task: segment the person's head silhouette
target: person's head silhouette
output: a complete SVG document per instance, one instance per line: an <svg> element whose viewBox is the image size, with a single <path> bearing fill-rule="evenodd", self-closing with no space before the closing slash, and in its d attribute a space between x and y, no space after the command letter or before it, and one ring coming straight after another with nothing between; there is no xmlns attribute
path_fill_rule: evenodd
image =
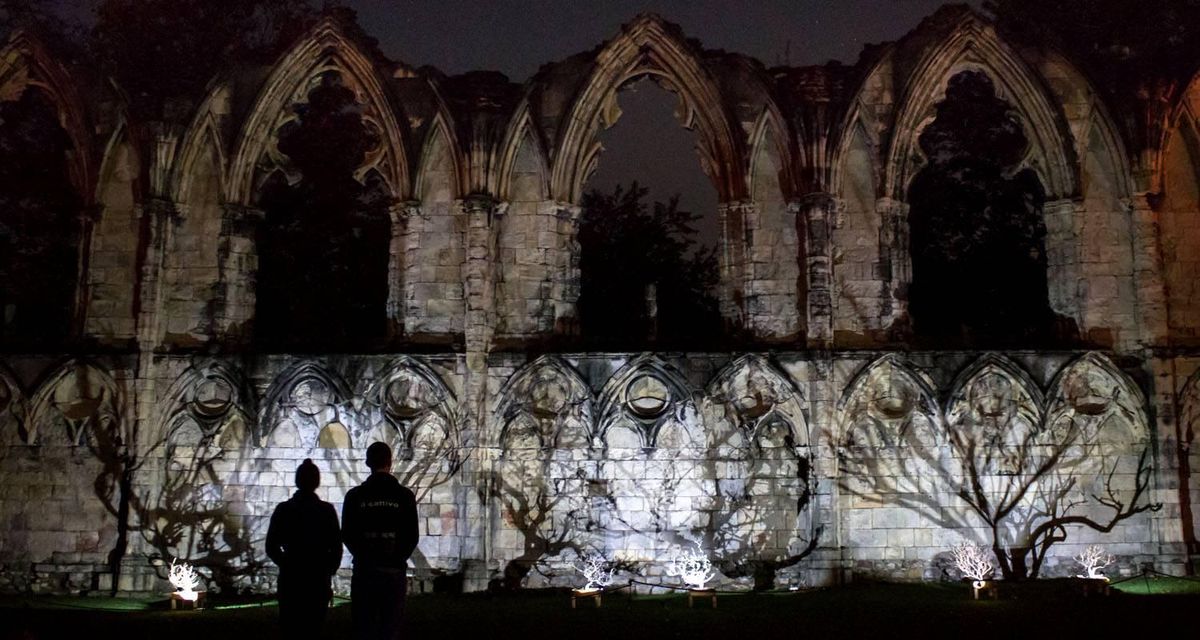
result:
<svg viewBox="0 0 1200 640"><path fill-rule="evenodd" d="M386 472L390 471L392 463L392 453L390 448L386 443L380 442L375 442L368 447L366 454L366 465L370 468L372 472Z"/></svg>
<svg viewBox="0 0 1200 640"><path fill-rule="evenodd" d="M299 490L307 492L313 492L319 487L320 481L320 472L316 465L309 459L305 459L298 467L295 474L295 485Z"/></svg>

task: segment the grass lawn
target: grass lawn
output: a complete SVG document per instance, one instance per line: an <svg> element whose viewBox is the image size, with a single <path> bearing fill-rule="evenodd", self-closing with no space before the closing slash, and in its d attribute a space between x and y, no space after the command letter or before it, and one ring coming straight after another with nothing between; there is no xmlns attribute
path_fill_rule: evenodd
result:
<svg viewBox="0 0 1200 640"><path fill-rule="evenodd" d="M588 602L571 611L566 592L548 590L499 595L420 595L409 598L408 633L409 638L553 638L557 640L658 638L816 638L925 637L998 638L1116 636L1144 637L1147 632L1194 629L1200 624L1200 582L1166 578L1139 578L1117 585L1111 596L1082 598L1063 582L1046 581L1008 589L999 600L973 601L966 585L859 584L810 592L721 595L718 609L689 609L684 595L630 597L611 593L598 611ZM277 611L272 600L214 600L208 610L179 612L165 611L165 601L75 597L0 597L0 638L117 638L166 640L244 638L262 640L277 637ZM324 631L327 638L349 638L350 606L342 601L331 612Z"/></svg>

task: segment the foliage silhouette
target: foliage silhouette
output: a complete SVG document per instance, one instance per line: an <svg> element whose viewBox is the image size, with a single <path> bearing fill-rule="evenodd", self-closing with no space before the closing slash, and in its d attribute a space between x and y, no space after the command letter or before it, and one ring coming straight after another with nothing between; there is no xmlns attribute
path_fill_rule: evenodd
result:
<svg viewBox="0 0 1200 640"><path fill-rule="evenodd" d="M70 334L75 291L78 255L78 217L81 213L81 202L68 176L67 155L73 148L69 137L59 124L57 111L34 89L27 89L18 100L0 103L0 349L37 350L60 345Z"/></svg>
<svg viewBox="0 0 1200 640"><path fill-rule="evenodd" d="M257 290L256 336L267 348L290 347L317 350L344 348L371 349L385 338L388 256L390 225L386 208L390 204L377 174L369 173L364 185L355 175L366 154L380 143L378 136L364 124L353 91L340 84L336 74L329 74L309 95L309 103L294 106L300 121L281 133L279 150L289 158L300 179L292 185L278 172L264 189L261 202L267 218L259 231L260 268Z"/></svg>
<svg viewBox="0 0 1200 640"><path fill-rule="evenodd" d="M710 292L717 284L716 251L710 248L693 248L696 244L694 223L700 215L678 209L679 196L649 206L642 200L649 191L635 182L628 188L618 185L611 194L590 190L582 199L583 212L579 234L581 250L581 292L579 306L584 340L608 347L633 348L652 342L666 348L710 341L719 337L721 325L715 301ZM650 284L656 288L657 323L653 323L647 308L647 289Z"/></svg>
<svg viewBox="0 0 1200 640"><path fill-rule="evenodd" d="M296 39L314 12L304 0L103 0L96 9L97 20L89 43L96 56L116 79L129 98L135 114L148 119L190 117L189 109L184 108L178 114L162 113L161 108L170 99L198 100L219 71L237 64L264 62L276 55L280 46Z"/></svg>
<svg viewBox="0 0 1200 640"><path fill-rule="evenodd" d="M1018 170L1028 142L1009 105L995 96L993 85L984 73L967 71L950 78L945 100L937 105L937 118L923 131L918 142L929 163L915 178L909 190L913 280L910 291L910 308L916 335L944 343L962 343L974 346L1024 346L1051 338L1055 317L1049 307L1046 275L1045 224L1041 215L1045 194L1033 169Z"/></svg>

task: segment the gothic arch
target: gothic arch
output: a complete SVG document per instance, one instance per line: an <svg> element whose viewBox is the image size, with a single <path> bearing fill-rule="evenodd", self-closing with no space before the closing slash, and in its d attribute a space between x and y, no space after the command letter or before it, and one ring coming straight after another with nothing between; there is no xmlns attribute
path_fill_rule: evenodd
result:
<svg viewBox="0 0 1200 640"><path fill-rule="evenodd" d="M179 154L173 169L169 189L170 196L174 202L186 205L193 197L195 173L205 154L211 154L218 169L217 173L221 193L227 193L228 153L220 133L221 129L218 117L214 110L216 103L228 99L228 88L221 86L211 90L193 118L182 140ZM182 212L186 214L186 206Z"/></svg>
<svg viewBox="0 0 1200 640"><path fill-rule="evenodd" d="M28 411L28 399L16 378L8 368L0 364L0 444L28 444L26 418Z"/></svg>
<svg viewBox="0 0 1200 640"><path fill-rule="evenodd" d="M371 423L383 422L391 426L399 436L405 448L400 454L408 455L417 447L420 431L436 421L441 431L439 445L448 444L451 449L457 446L457 438L459 430L459 415L455 396L436 371L420 360L407 356L400 356L392 361L368 387L363 396L366 401L379 416L372 416Z"/></svg>
<svg viewBox="0 0 1200 640"><path fill-rule="evenodd" d="M1172 186L1168 174L1171 168L1169 161L1169 154L1176 145L1186 145L1190 152L1189 157L1193 165L1194 180L1200 183L1200 71L1198 71L1181 93L1176 104L1168 115L1166 124L1154 150L1154 163L1155 169L1151 177L1152 182L1151 191L1169 195Z"/></svg>
<svg viewBox="0 0 1200 640"><path fill-rule="evenodd" d="M20 29L10 36L6 45L0 51L0 100L16 99L27 88L34 87L41 91L58 111L61 124L71 139L74 148L68 160L68 176L87 205L95 191L96 174L93 165L94 155L89 117L74 81L68 72L35 37Z"/></svg>
<svg viewBox="0 0 1200 640"><path fill-rule="evenodd" d="M1197 320L1196 294L1200 287L1197 281L1200 274L1200 234L1196 231L1200 218L1200 73L1198 73L1180 97L1163 129L1163 135L1155 152L1156 166L1151 178L1154 190L1162 196L1155 208L1158 215L1158 243L1163 265L1163 282L1166 293L1168 328L1171 339L1192 344L1200 332L1200 324Z"/></svg>
<svg viewBox="0 0 1200 640"><path fill-rule="evenodd" d="M564 446L562 439L564 430L572 426L584 430L582 439L586 442L591 435L594 400L590 388L576 370L569 363L554 355L543 355L521 368L506 381L498 394L498 399L492 412L494 434L502 449L507 447L510 431L519 430L521 424L532 430L541 448Z"/></svg>
<svg viewBox="0 0 1200 640"><path fill-rule="evenodd" d="M750 158L745 179L747 194L757 194L759 185L757 179L760 174L760 163L769 158L769 153L774 152L774 161L779 165L775 167L782 198L786 200L796 195L793 179L795 163L789 143L790 137L783 117L774 104L768 104L763 110L754 127L750 140Z"/></svg>
<svg viewBox="0 0 1200 640"><path fill-rule="evenodd" d="M292 365L276 376L269 387L259 413L260 417L255 432L255 438L258 443L266 444L273 430L295 409L309 416L323 415L328 408L344 404L352 397L351 389L343 379L314 361L303 361ZM318 435L315 431L310 439L314 444ZM326 419L318 428L325 425Z"/></svg>
<svg viewBox="0 0 1200 640"><path fill-rule="evenodd" d="M65 444L76 446L85 444L89 431L111 435L121 424L121 398L116 383L108 372L94 363L77 359L70 359L51 371L37 386L38 390L30 400L26 428L28 444ZM48 431L57 425L65 426L66 432L57 434L63 437L50 440L54 435Z"/></svg>
<svg viewBox="0 0 1200 640"><path fill-rule="evenodd" d="M241 373L219 361L212 360L195 364L178 376L158 403L158 408L152 427L156 430L151 436L151 442L158 443L167 441L175 431L189 424L195 424L203 436L219 436L223 442L230 435L229 441L241 441L254 416L253 402L254 398ZM220 432L234 425L235 420L240 421L241 434L226 434Z"/></svg>
<svg viewBox="0 0 1200 640"><path fill-rule="evenodd" d="M778 425L785 425L794 447L807 447L810 442L804 395L791 379L772 362L758 354L745 354L730 362L717 373L707 386L707 396L715 403L721 406L726 414L745 435L745 439L755 448L767 430Z"/></svg>
<svg viewBox="0 0 1200 640"><path fill-rule="evenodd" d="M261 163L273 153L272 148L278 129L291 118L291 106L306 101L311 85L328 71L340 72L347 87L353 90L359 103L365 105L364 120L378 129L381 145L376 154L365 159L362 174L377 166L398 199L406 196L401 190L410 184L404 132L386 90L386 81L379 73L370 55L347 35L336 19L326 18L320 22L277 62L244 123L229 169L226 198L230 202L253 206Z"/></svg>
<svg viewBox="0 0 1200 640"><path fill-rule="evenodd" d="M914 421L919 417L929 424L919 426L930 431L929 436L940 437L943 422L936 392L928 379L896 355L890 354L880 357L862 368L847 385L837 405L835 442L834 446L857 445L895 447L913 432ZM857 433L865 428L868 433Z"/></svg>
<svg viewBox="0 0 1200 640"><path fill-rule="evenodd" d="M517 190L513 183L519 164L525 153L531 153L539 166L540 172L539 188L542 200L550 198L549 163L544 143L538 129L534 127L528 103L524 100L516 110L517 116L510 120L499 149L494 180L489 189L504 201L510 200L515 194Z"/></svg>
<svg viewBox="0 0 1200 640"><path fill-rule="evenodd" d="M698 129L702 167L712 180L722 201L734 201L745 195L744 173L740 141L726 114L717 84L676 28L654 15L642 15L628 25L596 55L595 68L577 95L565 120L567 124L556 143L552 169L551 194L559 201L579 203L585 183L595 166L601 149L597 138L601 129L613 124L616 94L629 80L649 75L679 97L685 113L683 121L685 127Z"/></svg>
<svg viewBox="0 0 1200 640"><path fill-rule="evenodd" d="M1000 437L1008 442L1019 443L1025 441L1029 432L1038 430L1043 422L1045 400L1039 387L1022 367L1002 355L989 353L981 357L959 372L951 386L951 390L945 404L945 426L950 430L985 427L998 429Z"/></svg>
<svg viewBox="0 0 1200 640"><path fill-rule="evenodd" d="M1021 120L1029 145L1025 163L1035 170L1047 192L1047 200L1067 198L1079 193L1079 177L1072 136L1062 113L1042 80L996 32L985 20L971 12L966 12L953 31L922 56L904 83L884 168L884 196L906 202L908 186L923 164L923 155L917 142L921 132L933 119L936 105L944 99L947 85L951 77L968 70L984 72L993 82L998 97L1008 102Z"/></svg>
<svg viewBox="0 0 1200 640"><path fill-rule="evenodd" d="M666 424L683 420L690 409L694 409L692 393L683 375L655 354L643 354L634 358L613 374L602 388L597 403L598 411L593 442L607 443L611 428L620 425L632 427L643 449L651 449L657 446L658 435Z"/></svg>
<svg viewBox="0 0 1200 640"><path fill-rule="evenodd" d="M420 160L412 191L414 198L423 202L442 201L451 201L459 198L467 192L464 166L459 151L460 147L451 122L440 109L434 117L421 149ZM450 191L449 198L429 200L435 195L429 192L434 179L433 174L438 171L444 171L450 169L449 183ZM448 164L449 167L440 167L439 164Z"/></svg>
<svg viewBox="0 0 1200 640"><path fill-rule="evenodd" d="M1115 180L1112 185L1115 198L1129 199L1134 192L1133 172L1129 162L1129 157L1125 143L1102 100L1094 97L1090 108L1091 115L1080 139L1081 149L1079 154L1081 158L1093 153Z"/></svg>
<svg viewBox="0 0 1200 640"><path fill-rule="evenodd" d="M1150 425L1145 409L1147 403L1144 395L1135 383L1106 356L1096 352L1089 352L1079 357L1062 368L1051 383L1045 427L1053 428L1060 419L1083 420L1092 431L1084 431L1085 444L1120 444L1134 447L1148 444L1150 437Z"/></svg>
<svg viewBox="0 0 1200 640"><path fill-rule="evenodd" d="M836 144L832 151L829 174L829 188L831 193L840 196L845 193L847 180L851 180L851 164L856 145L860 147L865 143L873 153L873 161L869 168L873 184L878 185L882 183L880 174L881 164L879 156L880 144L878 135L879 127L869 108L865 108L860 99L856 99L837 130ZM877 188L872 197L879 197ZM880 72L876 70L867 76Z"/></svg>
<svg viewBox="0 0 1200 640"><path fill-rule="evenodd" d="M87 252L88 264L108 265L101 269L79 274L87 286L86 299L88 303L86 329L90 333L104 333L115 338L132 338L135 332L136 298L134 289L139 281L137 248L138 224L145 193L144 177L147 173L128 123L123 117L107 141L92 201L97 204L98 217L94 220L90 238L82 238L90 246L81 246L81 250ZM95 306L91 303L101 300L105 301Z"/></svg>

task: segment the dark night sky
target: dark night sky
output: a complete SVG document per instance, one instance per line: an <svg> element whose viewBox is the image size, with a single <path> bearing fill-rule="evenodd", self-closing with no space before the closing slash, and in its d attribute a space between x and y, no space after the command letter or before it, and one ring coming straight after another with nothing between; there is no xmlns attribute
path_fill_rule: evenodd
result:
<svg viewBox="0 0 1200 640"><path fill-rule="evenodd" d="M854 64L864 44L898 39L944 3L939 0L794 0L790 1L672 0L537 0L408 2L396 0L349 0L364 28L378 39L387 55L414 66L430 64L450 74L479 69L499 70L518 82L526 80L543 64L589 49L614 36L625 22L642 12L653 11L680 25L687 36L698 39L708 48L734 50L757 58L768 64L817 65L834 58ZM673 121L674 97L645 81L621 97L622 119L602 137L607 150L588 186L606 190L637 180L651 188L650 198L660 200L680 192L682 208L703 214L700 239L711 244L716 238L716 191L700 169L694 150L695 136Z"/></svg>
<svg viewBox="0 0 1200 640"><path fill-rule="evenodd" d="M940 0L528 0L346 0L342 3L355 9L365 30L378 40L386 55L414 67L431 65L450 75L472 70L499 70L518 83L526 80L542 65L592 48L615 35L622 25L641 12L655 12L680 25L688 37L699 39L706 48L730 50L750 55L768 64L812 65L836 59L852 65L865 44L898 39L944 3ZM635 91L626 91L619 100L625 116L602 137L607 150L589 186L609 190L613 185L638 180L651 188L651 198L663 200L675 193L682 194L681 207L705 214L701 237L706 243L714 240L716 192L701 171L694 151L695 137L673 121L674 97L650 83L639 83ZM96 0L53 0L71 17L86 21ZM968 2L978 7L982 0Z"/></svg>
<svg viewBox="0 0 1200 640"><path fill-rule="evenodd" d="M394 0L348 0L344 3L356 10L365 29L379 39L386 53L413 66L431 64L450 74L476 69L497 69L522 82L542 64L591 48L616 34L622 24L642 12L655 12L680 25L687 36L700 39L707 48L732 50L754 56L766 63L819 64L834 58L853 64L864 44L897 39L945 2L938 0L798 0L769 2L745 0L501 0L494 1L466 0L416 1Z"/></svg>

